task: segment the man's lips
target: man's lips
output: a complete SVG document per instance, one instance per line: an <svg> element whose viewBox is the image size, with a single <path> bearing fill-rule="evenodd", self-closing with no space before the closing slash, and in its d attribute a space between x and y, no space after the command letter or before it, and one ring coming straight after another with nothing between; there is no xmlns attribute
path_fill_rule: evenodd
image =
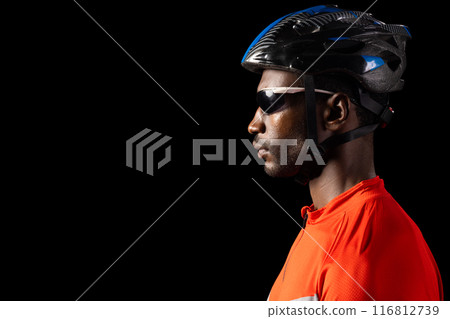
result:
<svg viewBox="0 0 450 319"><path fill-rule="evenodd" d="M263 158L269 153L267 149L261 148L258 151L258 156L259 158Z"/></svg>
<svg viewBox="0 0 450 319"><path fill-rule="evenodd" d="M253 146L258 152L258 157L261 158L265 157L269 152L267 148L257 142L252 142Z"/></svg>

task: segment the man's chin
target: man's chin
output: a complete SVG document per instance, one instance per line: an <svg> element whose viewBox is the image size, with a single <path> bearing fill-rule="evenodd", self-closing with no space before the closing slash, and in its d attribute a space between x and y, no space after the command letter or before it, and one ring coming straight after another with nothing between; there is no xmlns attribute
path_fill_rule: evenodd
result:
<svg viewBox="0 0 450 319"><path fill-rule="evenodd" d="M266 161L264 166L264 170L268 175L272 177L285 178L292 177L299 173L299 169L301 167L292 167L289 165L282 165L275 163L271 161Z"/></svg>

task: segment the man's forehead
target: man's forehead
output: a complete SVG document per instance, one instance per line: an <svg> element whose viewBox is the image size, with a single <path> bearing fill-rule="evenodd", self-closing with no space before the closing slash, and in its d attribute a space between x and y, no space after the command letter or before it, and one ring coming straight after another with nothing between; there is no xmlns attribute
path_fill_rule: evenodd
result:
<svg viewBox="0 0 450 319"><path fill-rule="evenodd" d="M267 69L263 71L261 79L257 89L259 91L265 88L270 87L289 87L295 82L294 86L299 87L297 86L302 86L303 82L303 78L297 79L299 78L299 74L292 72L280 70L271 69Z"/></svg>

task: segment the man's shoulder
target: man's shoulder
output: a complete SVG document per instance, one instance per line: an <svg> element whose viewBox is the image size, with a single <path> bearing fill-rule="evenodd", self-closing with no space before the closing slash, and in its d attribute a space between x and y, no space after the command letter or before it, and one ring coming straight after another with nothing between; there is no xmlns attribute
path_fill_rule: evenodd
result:
<svg viewBox="0 0 450 319"><path fill-rule="evenodd" d="M355 198L351 198L351 203L346 210L346 216L350 219L352 219L356 222L369 224L376 223L387 222L388 220L391 222L401 222L407 224L414 223L398 202L393 198L391 194L382 187L376 190L364 191L358 194L355 194Z"/></svg>
<svg viewBox="0 0 450 319"><path fill-rule="evenodd" d="M360 248L367 248L380 245L399 246L405 244L414 239L422 240L422 235L418 227L415 223L392 196L385 190L381 192L374 192L366 194L362 194L362 200L355 201L355 204L350 206L345 212L345 226L342 230L343 237L351 233L350 241L357 241Z"/></svg>

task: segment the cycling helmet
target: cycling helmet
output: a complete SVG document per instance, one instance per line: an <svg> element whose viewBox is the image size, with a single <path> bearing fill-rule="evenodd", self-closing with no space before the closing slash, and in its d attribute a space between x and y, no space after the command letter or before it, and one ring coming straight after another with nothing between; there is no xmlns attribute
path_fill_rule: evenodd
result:
<svg viewBox="0 0 450 319"><path fill-rule="evenodd" d="M355 78L367 91L377 93L386 93L401 90L403 86L402 75L406 66L405 43L411 37L408 28L402 25L386 24L376 19L369 13L345 10L329 5L321 5L286 15L272 23L259 34L249 47L242 60L242 66L247 69L259 73L262 69L271 68L292 71L305 71L308 67L308 73L315 74L330 72L343 72Z"/></svg>

